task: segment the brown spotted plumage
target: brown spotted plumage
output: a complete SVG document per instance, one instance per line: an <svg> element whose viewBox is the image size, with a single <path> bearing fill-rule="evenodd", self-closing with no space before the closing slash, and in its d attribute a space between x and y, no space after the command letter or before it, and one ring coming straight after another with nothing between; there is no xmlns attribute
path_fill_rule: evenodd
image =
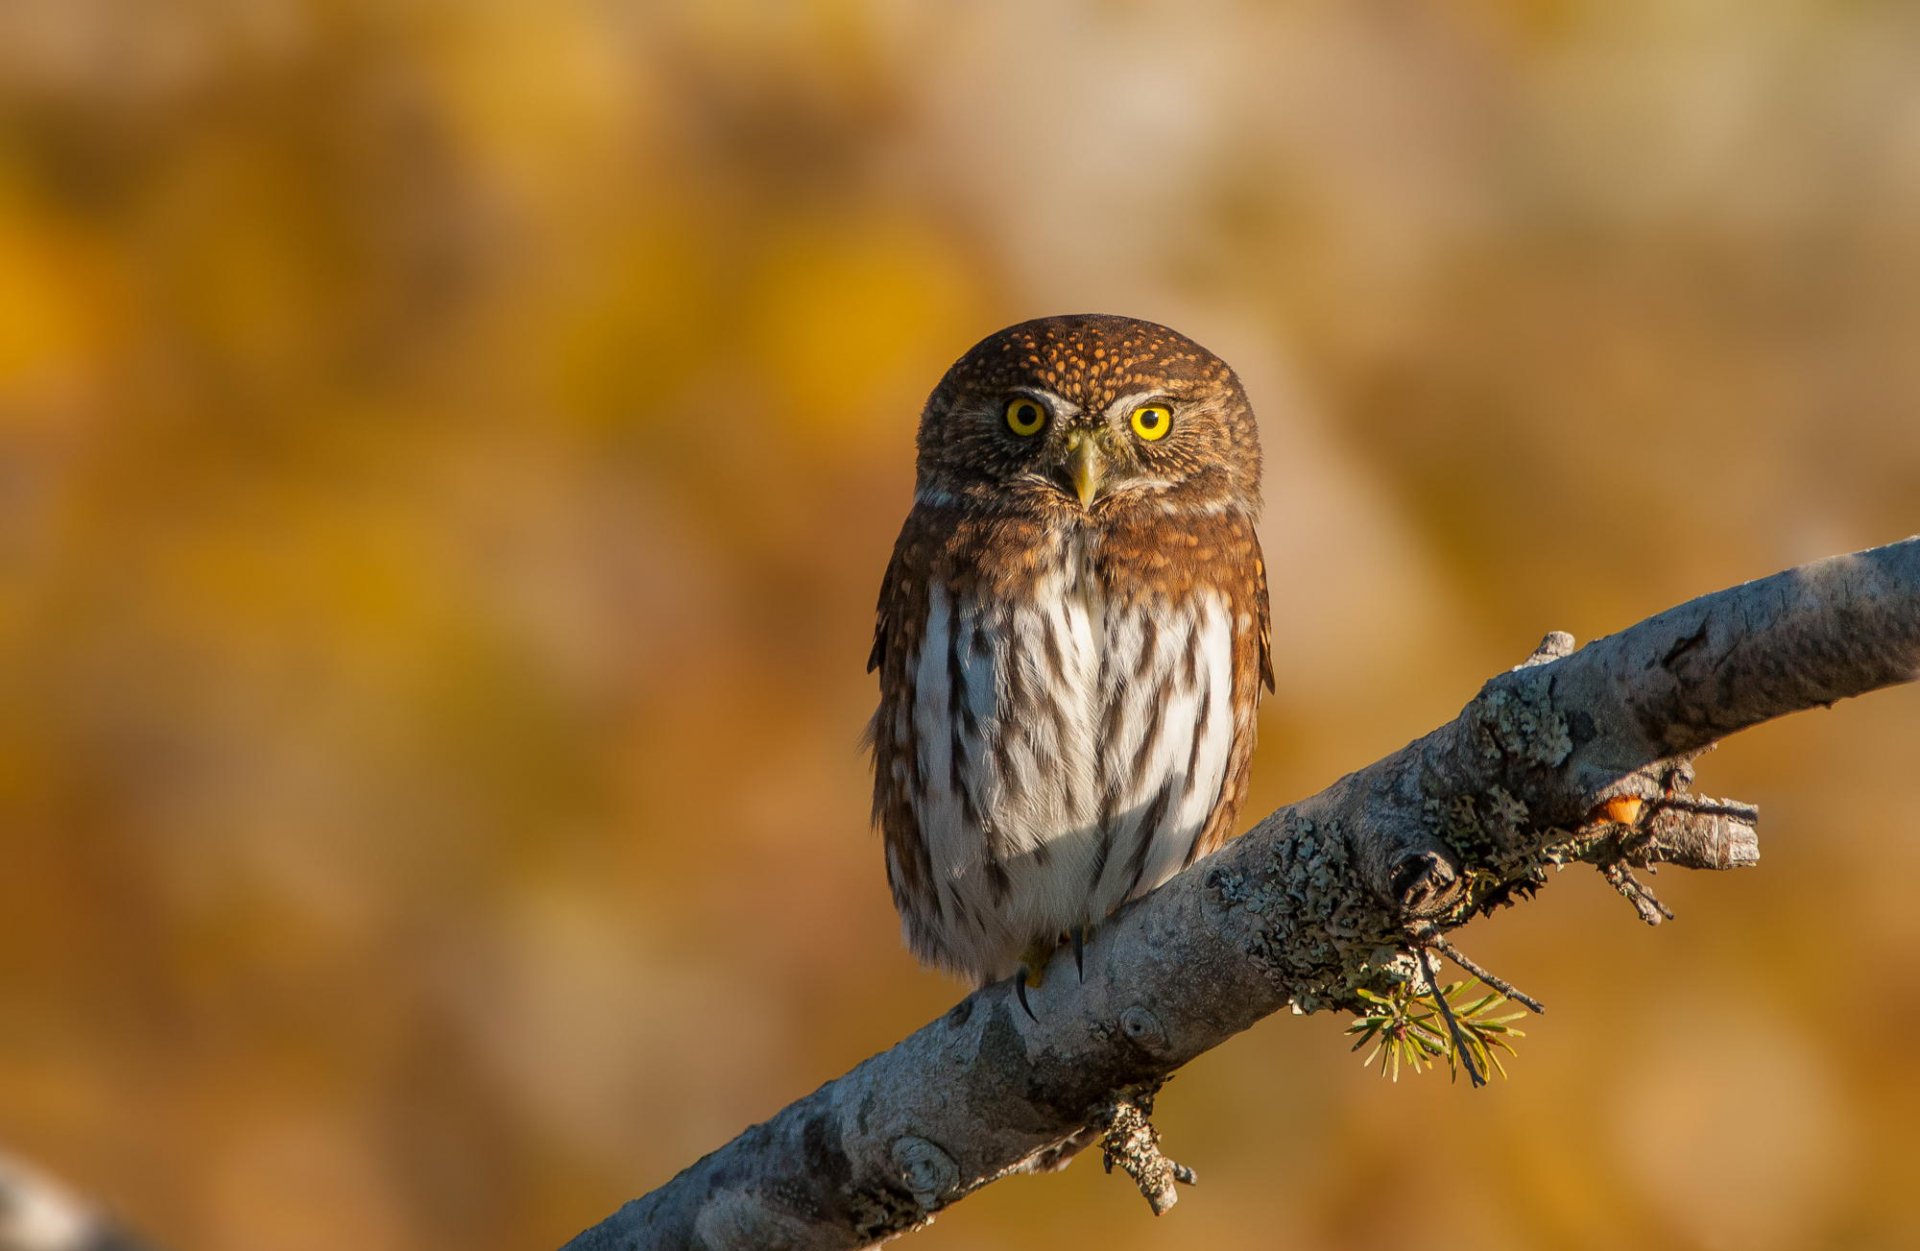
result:
<svg viewBox="0 0 1920 1251"><path fill-rule="evenodd" d="M1170 329L1129 318L1089 315L1041 319L1008 328L974 346L937 385L921 417L915 500L884 576L870 667L880 672L881 701L872 723L876 819L883 830L889 879L908 943L922 959L982 983L1011 974L1074 929L1097 922L1221 844L1244 801L1260 685L1271 687L1266 579L1255 533L1260 467L1257 427L1239 381L1220 359Z"/></svg>

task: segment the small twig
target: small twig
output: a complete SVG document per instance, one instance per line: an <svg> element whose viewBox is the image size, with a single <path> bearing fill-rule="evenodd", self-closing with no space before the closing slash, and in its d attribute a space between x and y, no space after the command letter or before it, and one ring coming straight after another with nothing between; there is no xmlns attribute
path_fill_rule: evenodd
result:
<svg viewBox="0 0 1920 1251"><path fill-rule="evenodd" d="M1551 662L1572 654L1576 649L1576 641L1573 635L1564 631L1550 631L1527 658L1515 667L1515 671Z"/></svg>
<svg viewBox="0 0 1920 1251"><path fill-rule="evenodd" d="M1448 1029L1454 1055L1467 1071L1472 1086L1476 1088L1488 1084L1472 1057L1472 1050L1452 1011L1444 989L1439 983L1427 947L1421 946L1416 949L1421 968L1435 1001Z"/></svg>
<svg viewBox="0 0 1920 1251"><path fill-rule="evenodd" d="M1736 800L1720 799L1698 795L1669 794L1654 802L1656 808L1699 814L1722 816L1749 824L1757 823L1760 814L1759 808L1752 804Z"/></svg>
<svg viewBox="0 0 1920 1251"><path fill-rule="evenodd" d="M1104 1131L1102 1140L1103 1168L1110 1173L1117 1164L1134 1182L1156 1216L1162 1215L1179 1201L1175 1184L1192 1185L1198 1183L1194 1171L1167 1158L1160 1149L1158 1132L1150 1120L1153 1098L1161 1083L1156 1082L1116 1094L1097 1119Z"/></svg>
<svg viewBox="0 0 1920 1251"><path fill-rule="evenodd" d="M1600 866L1602 874L1615 890L1633 906L1641 919L1651 926L1676 918L1674 912L1658 898L1653 891L1638 879L1625 864L1616 862Z"/></svg>
<svg viewBox="0 0 1920 1251"><path fill-rule="evenodd" d="M1468 957L1442 935L1436 928L1429 925L1415 931L1415 937L1422 945L1439 952L1458 966L1509 999L1519 1003L1537 1015L1546 1011L1542 1002L1517 988L1505 979L1490 972Z"/></svg>

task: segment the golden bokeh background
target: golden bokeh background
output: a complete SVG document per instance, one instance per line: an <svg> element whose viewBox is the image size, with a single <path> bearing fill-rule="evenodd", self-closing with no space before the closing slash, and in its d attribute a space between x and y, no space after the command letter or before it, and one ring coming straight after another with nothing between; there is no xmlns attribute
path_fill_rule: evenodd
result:
<svg viewBox="0 0 1920 1251"><path fill-rule="evenodd" d="M1719 586L1920 530L1920 10L1887 2L1016 3L10 0L0 21L0 1139L179 1251L549 1247L944 1008L958 993L899 947L859 755L873 594L910 491L913 421L931 383L977 337L1028 315L1098 309L1171 322L1237 364L1263 418L1279 693L1265 705L1251 818L1425 732L1555 627L1587 639ZM1333 1016L1271 1020L1188 1069L1163 1098L1162 1130L1203 1184L1162 1221L1096 1164L991 1187L912 1239L919 1248L1862 1248L1918 1245L1920 917L1920 692L1908 688L1743 734L1702 763L1702 788L1764 805L1760 869L1659 879L1680 920L1650 931L1587 870L1461 937L1467 949L1548 1000L1506 1082L1484 1091L1363 1072Z"/></svg>

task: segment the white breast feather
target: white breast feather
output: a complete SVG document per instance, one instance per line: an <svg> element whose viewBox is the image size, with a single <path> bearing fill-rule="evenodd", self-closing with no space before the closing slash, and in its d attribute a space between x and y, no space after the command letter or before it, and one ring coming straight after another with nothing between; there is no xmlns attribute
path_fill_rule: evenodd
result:
<svg viewBox="0 0 1920 1251"><path fill-rule="evenodd" d="M943 939L955 962L997 978L1012 972L1025 945L1103 917L1128 891L1143 893L1178 870L1218 798L1232 740L1230 618L1219 595L1201 597L1191 637L1162 610L1147 664L1138 664L1147 639L1139 612L1112 614L1088 591L1089 579L1045 579L1033 599L974 629L981 613L996 610L931 587L926 626L914 669L912 722L925 789L915 811L943 901ZM953 754L959 751L974 810L994 831L1008 887L998 894L988 869L989 839L953 786ZM978 732L970 735L954 719L949 656L957 631L960 647L958 671ZM1048 690L1056 710L1017 718L1000 714L1016 688L1032 703ZM1107 700L1117 692L1125 707L1116 741L1101 741ZM1138 760L1158 687L1163 722L1151 753ZM1120 789L1111 831L1100 829L1101 794L1110 785ZM1164 785L1173 788L1158 823L1145 829L1146 811ZM1141 838L1152 839L1136 884L1130 863ZM1096 891L1092 873L1103 837L1110 848ZM1182 682L1187 647L1197 648L1193 683Z"/></svg>

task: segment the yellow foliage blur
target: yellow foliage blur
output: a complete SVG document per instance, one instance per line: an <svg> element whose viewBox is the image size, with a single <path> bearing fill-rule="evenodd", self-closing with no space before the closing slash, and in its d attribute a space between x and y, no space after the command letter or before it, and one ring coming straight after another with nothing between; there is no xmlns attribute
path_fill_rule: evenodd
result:
<svg viewBox="0 0 1920 1251"><path fill-rule="evenodd" d="M917 406L950 360L998 325L1046 312L1112 310L1174 323L1238 365L1263 417L1280 691L1266 706L1253 805L1261 813L1425 732L1554 627L1593 638L1702 591L1920 530L1920 89L1912 9L1889 3L981 4L12 0L0 28L0 1141L101 1198L162 1245L199 1250L551 1246L946 1006L958 992L903 953L885 890L860 752L873 595L908 494ZM1703 787L1763 803L1766 864L1749 874L1661 878L1680 920L1651 933L1588 872L1462 936L1465 948L1549 1001L1505 1084L1485 1092L1364 1073L1330 1017L1272 1021L1190 1068L1163 1099L1162 1131L1205 1184L1161 1222L1095 1166L997 1186L942 1217L917 1247L1672 1248L1920 1245L1912 1033L1920 1027L1913 764L1920 695L1906 689L1741 736L1703 764Z"/></svg>

